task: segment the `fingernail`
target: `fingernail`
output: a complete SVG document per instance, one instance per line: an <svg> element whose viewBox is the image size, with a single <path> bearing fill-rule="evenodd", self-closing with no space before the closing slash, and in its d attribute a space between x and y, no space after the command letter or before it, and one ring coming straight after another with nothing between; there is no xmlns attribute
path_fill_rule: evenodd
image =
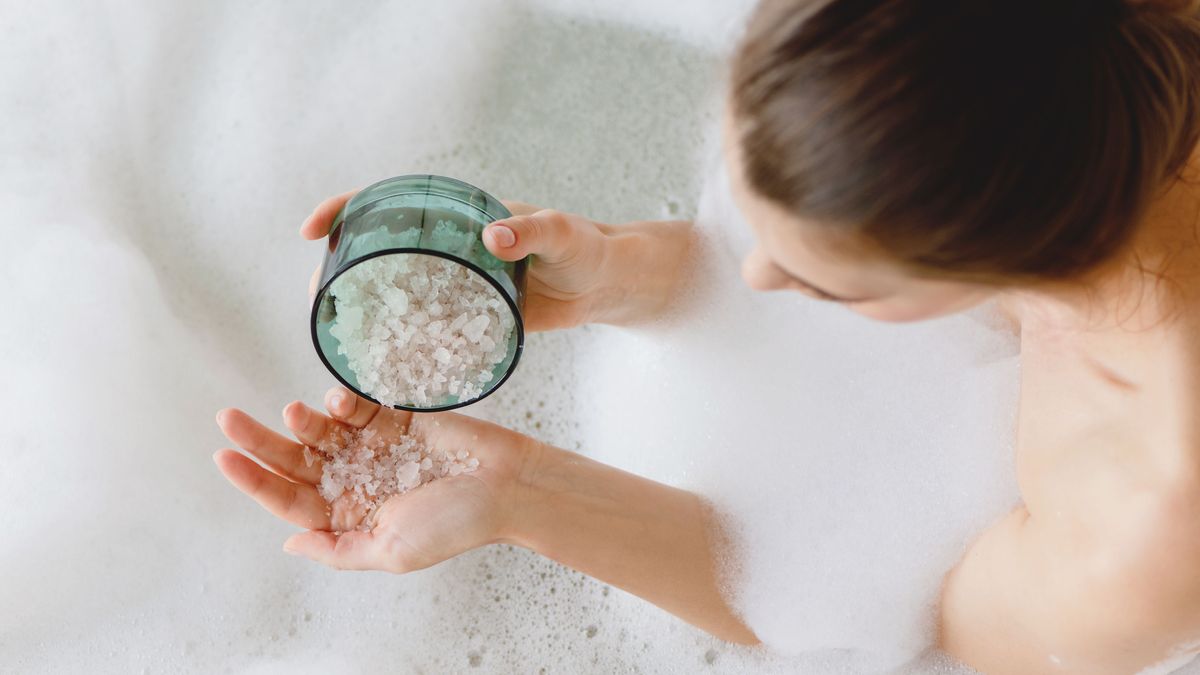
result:
<svg viewBox="0 0 1200 675"><path fill-rule="evenodd" d="M341 408L345 400L345 396L339 393L335 394L331 397L331 407L336 408Z"/></svg>
<svg viewBox="0 0 1200 675"><path fill-rule="evenodd" d="M487 229L492 232L492 235L495 241L500 247L506 248L514 245L516 237L512 229L506 226L494 224Z"/></svg>
<svg viewBox="0 0 1200 675"><path fill-rule="evenodd" d="M224 409L218 411L215 418L218 425L223 424L224 418L228 412Z"/></svg>

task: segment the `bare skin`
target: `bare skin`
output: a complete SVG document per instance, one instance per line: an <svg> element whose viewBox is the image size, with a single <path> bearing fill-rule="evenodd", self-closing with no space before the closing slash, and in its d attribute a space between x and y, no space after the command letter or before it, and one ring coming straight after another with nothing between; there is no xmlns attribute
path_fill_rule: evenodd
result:
<svg viewBox="0 0 1200 675"><path fill-rule="evenodd" d="M940 644L953 655L986 673L1135 673L1200 640L1200 318L1200 189L1181 182L1165 193L1142 225L1134 248L1093 278L1072 285L1005 290L918 276L885 259L859 253L757 197L742 183L736 148L726 148L734 196L761 243L742 268L748 285L761 290L792 290L823 298L848 298L847 308L880 320L918 320L961 310L988 299L998 299L1020 328L1022 346L1022 383L1017 448L1022 506L981 535L947 579L942 602ZM338 568L410 571L493 542L522 545L638 595L725 640L751 644L757 639L723 600L715 571L720 539L699 496L628 474L487 423L448 413L425 416L435 427L333 389L325 400L330 418L293 402L283 414L299 443L283 439L239 411L223 410L218 420L229 439L264 462L269 471L226 449L214 456L225 476L274 514L309 530L287 540L286 549ZM615 227L514 202L516 216L486 230L483 242L501 259L532 256L529 324L540 331L594 321L626 325L652 317L669 301L691 238L686 224L642 222ZM433 443L459 443L467 434L482 463L478 474L447 479L388 501L371 534L337 534L313 488L314 470L297 468L303 444L314 445L321 429L338 424L425 424ZM349 193L323 202L300 230L307 239L322 238ZM442 531L432 513L455 521Z"/></svg>
<svg viewBox="0 0 1200 675"><path fill-rule="evenodd" d="M1197 239L1200 190L1182 181L1167 192L1147 218L1132 252L1085 286L1007 293L1002 302L1022 328L1022 384L1016 461L1024 505L982 536L950 577L945 589L942 638L946 649L987 673L1133 673L1196 643L1200 635L1200 354L1200 246Z"/></svg>

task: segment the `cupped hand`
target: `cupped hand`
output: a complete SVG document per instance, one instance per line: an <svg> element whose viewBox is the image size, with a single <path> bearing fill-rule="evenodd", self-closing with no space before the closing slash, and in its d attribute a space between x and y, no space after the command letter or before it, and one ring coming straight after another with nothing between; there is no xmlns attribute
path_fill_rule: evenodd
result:
<svg viewBox="0 0 1200 675"><path fill-rule="evenodd" d="M490 423L454 413L418 414L385 408L337 386L324 397L328 416L296 400L283 409L283 420L298 440L285 438L238 409L220 410L216 420L228 439L267 467L233 450L223 449L214 454L214 461L227 479L275 516L308 530L288 538L283 549L339 569L370 569L400 573L425 568L476 547L507 540L513 493L529 460L541 447L535 440ZM305 459L305 446L312 448L348 429L372 429L386 441L410 433L429 448L454 452L464 449L480 461L477 469L468 473L440 478L385 501L374 515L372 530L357 531L366 512L344 495L328 505L316 488L323 474L320 456L309 466Z"/></svg>

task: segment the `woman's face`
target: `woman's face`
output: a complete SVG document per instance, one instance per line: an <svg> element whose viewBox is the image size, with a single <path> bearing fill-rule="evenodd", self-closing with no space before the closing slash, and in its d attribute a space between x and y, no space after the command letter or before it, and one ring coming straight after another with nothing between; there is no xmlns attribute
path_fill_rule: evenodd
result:
<svg viewBox="0 0 1200 675"><path fill-rule="evenodd" d="M802 220L755 193L745 182L737 145L727 123L725 137L725 159L735 203L756 234L757 246L743 262L742 275L748 285L757 290L794 290L818 299L842 303L855 312L876 320L899 322L924 320L968 309L992 296L994 290L977 284L917 277L895 262L846 241L837 241L834 234Z"/></svg>

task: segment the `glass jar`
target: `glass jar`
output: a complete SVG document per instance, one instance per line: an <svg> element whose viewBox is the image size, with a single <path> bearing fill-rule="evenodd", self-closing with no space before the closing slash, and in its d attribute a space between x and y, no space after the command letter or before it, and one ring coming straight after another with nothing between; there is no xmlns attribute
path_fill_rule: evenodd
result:
<svg viewBox="0 0 1200 675"><path fill-rule="evenodd" d="M332 222L310 318L312 340L322 362L339 381L364 398L380 402L364 391L335 329L339 312L334 283L351 268L382 256L435 256L460 265L492 285L512 313L513 327L507 338L507 353L492 369L490 380L479 385L481 392L464 395L446 395L419 405L411 401L391 404L398 409L427 412L453 409L478 401L497 389L513 373L523 349L524 333L523 316L527 260L505 262L492 255L481 242L482 230L490 223L512 215L499 201L487 193L462 181L435 175L406 175L378 182L353 195ZM346 300L342 299L342 311L347 311Z"/></svg>

